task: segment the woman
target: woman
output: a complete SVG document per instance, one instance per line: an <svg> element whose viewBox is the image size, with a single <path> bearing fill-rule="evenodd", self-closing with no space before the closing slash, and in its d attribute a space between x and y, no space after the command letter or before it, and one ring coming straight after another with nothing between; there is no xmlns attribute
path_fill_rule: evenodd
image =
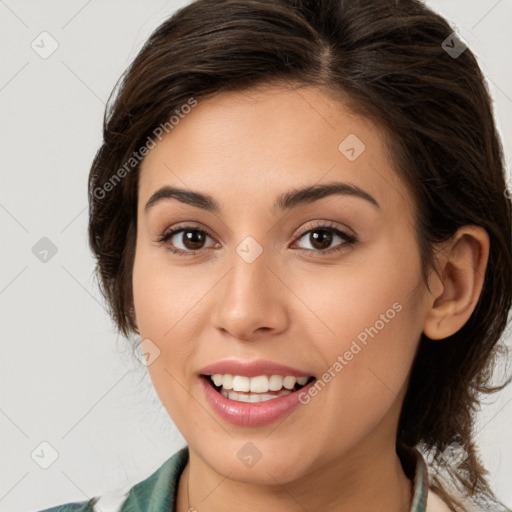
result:
<svg viewBox="0 0 512 512"><path fill-rule="evenodd" d="M418 1L382 0L197 0L176 13L153 33L123 77L105 116L104 138L90 173L90 240L103 290L119 330L125 335L137 332L151 378L162 403L188 443L147 479L133 487L114 504L115 510L224 510L428 511L477 510L480 505L504 511L488 484L473 439L474 410L488 386L511 304L512 276L511 204L506 192L502 150L481 71L473 55L445 20ZM99 497L47 510L108 510Z"/></svg>

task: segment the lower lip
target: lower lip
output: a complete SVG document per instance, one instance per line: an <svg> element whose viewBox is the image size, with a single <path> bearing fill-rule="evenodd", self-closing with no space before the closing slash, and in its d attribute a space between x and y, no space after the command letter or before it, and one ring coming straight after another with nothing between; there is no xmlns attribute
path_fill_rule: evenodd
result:
<svg viewBox="0 0 512 512"><path fill-rule="evenodd" d="M287 395L266 401L255 403L239 402L226 398L220 393L215 390L205 377L200 377L207 401L216 413L222 418L231 423L242 426L260 426L272 423L290 414L297 406L301 405L299 398L300 393L306 392L316 382L315 380L298 390Z"/></svg>

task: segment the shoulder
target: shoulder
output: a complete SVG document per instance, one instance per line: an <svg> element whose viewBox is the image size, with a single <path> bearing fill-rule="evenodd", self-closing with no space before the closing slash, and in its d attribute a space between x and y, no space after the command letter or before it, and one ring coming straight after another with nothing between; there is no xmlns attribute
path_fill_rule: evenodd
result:
<svg viewBox="0 0 512 512"><path fill-rule="evenodd" d="M160 467L144 480L126 490L104 493L86 501L72 502L45 509L37 512L113 512L157 510L172 510L175 502L177 485L180 476L188 460L188 447L186 446L167 459Z"/></svg>

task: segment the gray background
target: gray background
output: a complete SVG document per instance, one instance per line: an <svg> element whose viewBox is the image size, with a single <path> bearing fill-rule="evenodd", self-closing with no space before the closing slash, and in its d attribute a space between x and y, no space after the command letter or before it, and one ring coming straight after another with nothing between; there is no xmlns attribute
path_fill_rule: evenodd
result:
<svg viewBox="0 0 512 512"><path fill-rule="evenodd" d="M0 511L36 510L70 501L82 500L111 490L128 487L148 476L185 443L155 395L145 367L130 355L129 344L114 332L92 275L93 263L87 244L87 179L90 163L100 143L104 105L113 86L152 30L185 1L57 0L0 0L1 67L0 74L1 185L0 190L1 254L0 297L2 335L0 425L1 460ZM478 56L495 102L495 113L509 164L512 151L512 0L441 0L425 2L446 17ZM495 490L512 507L512 389L507 389L482 409L477 438ZM59 456L46 470L40 466L51 462L52 449L40 444L47 441ZM44 59L52 44L59 44L55 52Z"/></svg>

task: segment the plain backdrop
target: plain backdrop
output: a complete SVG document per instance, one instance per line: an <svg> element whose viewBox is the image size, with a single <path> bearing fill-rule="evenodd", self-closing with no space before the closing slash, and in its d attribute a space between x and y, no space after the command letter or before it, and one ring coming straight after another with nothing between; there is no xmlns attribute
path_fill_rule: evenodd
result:
<svg viewBox="0 0 512 512"><path fill-rule="evenodd" d="M87 180L90 163L100 143L104 105L117 80L154 28L185 2L154 0L36 0L0 0L0 90L1 174L0 200L1 244L0 300L1 350L0 455L1 459L0 510L11 512L37 510L70 501L80 501L116 489L127 488L147 477L185 443L153 391L146 369L130 352L128 342L116 333L106 313L93 274L93 261L87 245ZM493 97L495 114L509 164L512 151L512 0L442 0L426 2L448 19L478 57ZM479 420L478 441L495 490L512 507L512 391L511 387L484 406Z"/></svg>

